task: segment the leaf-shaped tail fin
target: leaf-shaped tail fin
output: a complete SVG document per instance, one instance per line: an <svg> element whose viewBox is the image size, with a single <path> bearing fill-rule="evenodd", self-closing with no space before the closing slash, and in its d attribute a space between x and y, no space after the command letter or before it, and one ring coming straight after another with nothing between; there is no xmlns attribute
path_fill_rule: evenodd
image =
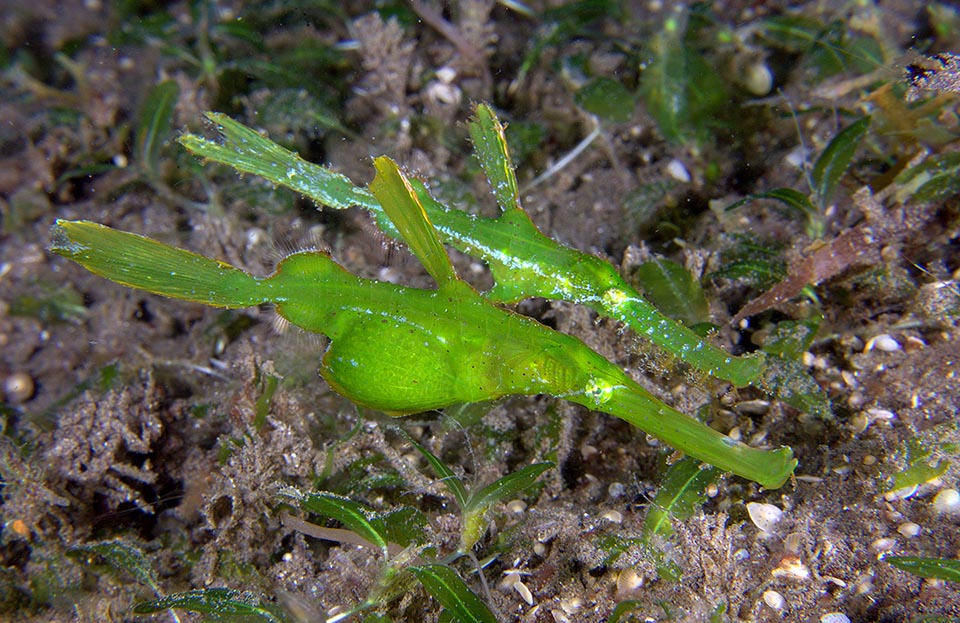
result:
<svg viewBox="0 0 960 623"><path fill-rule="evenodd" d="M250 307L265 301L259 280L233 266L164 244L142 236L113 229L93 222L57 220L51 231L51 251L78 263L93 273L120 284L165 296L219 307L234 308Z"/></svg>
<svg viewBox="0 0 960 623"><path fill-rule="evenodd" d="M382 156L374 159L377 174L369 187L411 250L428 272L440 286L458 279L449 257L440 240L438 233L429 219L419 199L409 182L390 158Z"/></svg>

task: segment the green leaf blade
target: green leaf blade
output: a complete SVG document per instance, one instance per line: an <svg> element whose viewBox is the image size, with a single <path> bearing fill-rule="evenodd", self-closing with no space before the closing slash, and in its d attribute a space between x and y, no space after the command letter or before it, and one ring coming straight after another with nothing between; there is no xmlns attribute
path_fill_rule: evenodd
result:
<svg viewBox="0 0 960 623"><path fill-rule="evenodd" d="M902 570L924 578L940 579L955 582L960 582L960 560L918 557L887 556L882 559Z"/></svg>
<svg viewBox="0 0 960 623"><path fill-rule="evenodd" d="M633 116L635 101L633 95L618 81L609 77L601 76L591 81L578 90L575 97L577 104L585 110L607 121L615 123L625 123L631 120Z"/></svg>
<svg viewBox="0 0 960 623"><path fill-rule="evenodd" d="M414 574L430 595L434 598L461 623L497 623L496 618L488 607L466 584L460 577L455 570L445 565L437 564L431 564L422 566L410 567L410 571Z"/></svg>
<svg viewBox="0 0 960 623"><path fill-rule="evenodd" d="M673 533L671 519L683 520L692 516L705 500L707 486L717 481L721 472L716 468L703 465L701 461L690 457L683 457L669 468L649 510L644 522L642 532L644 539L648 540L654 536L668 536Z"/></svg>
<svg viewBox="0 0 960 623"><path fill-rule="evenodd" d="M135 151L138 165L145 174L152 177L159 177L159 154L171 129L173 112L180 94L179 84L172 80L166 80L153 87L148 94L139 114L135 143Z"/></svg>
<svg viewBox="0 0 960 623"><path fill-rule="evenodd" d="M485 487L471 496L464 509L464 513L475 511L479 509L485 509L502 500L516 496L533 486L539 476L555 465L551 461L529 465L505 476Z"/></svg>
<svg viewBox="0 0 960 623"><path fill-rule="evenodd" d="M849 167L857 148L865 135L870 123L870 117L863 117L852 123L842 130L832 139L814 165L811 175L814 193L821 212L829 201L840 179Z"/></svg>
<svg viewBox="0 0 960 623"><path fill-rule="evenodd" d="M370 517L371 513L362 505L350 499L330 493L322 492L313 492L305 494L293 489L286 489L282 493L297 500L301 509L308 512L331 518L336 520L374 546L379 548L386 559L388 555L388 547L387 540L382 531L377 529Z"/></svg>
<svg viewBox="0 0 960 623"><path fill-rule="evenodd" d="M455 499L459 507L462 509L467 505L468 497L466 489L461 479L438 457L407 435L408 440L425 458L441 481L447 488Z"/></svg>
<svg viewBox="0 0 960 623"><path fill-rule="evenodd" d="M108 565L115 570L129 573L141 584L148 587L155 593L159 594L156 576L152 566L145 557L140 549L129 543L119 540L114 540L97 543L79 545L70 549L69 553L76 556L97 556L103 558Z"/></svg>
<svg viewBox="0 0 960 623"><path fill-rule="evenodd" d="M264 603L261 598L249 592L223 588L193 590L170 595L159 599L136 604L132 611L137 614L149 614L176 608L207 615L213 620L233 623L248 622L283 623L288 620L279 610Z"/></svg>

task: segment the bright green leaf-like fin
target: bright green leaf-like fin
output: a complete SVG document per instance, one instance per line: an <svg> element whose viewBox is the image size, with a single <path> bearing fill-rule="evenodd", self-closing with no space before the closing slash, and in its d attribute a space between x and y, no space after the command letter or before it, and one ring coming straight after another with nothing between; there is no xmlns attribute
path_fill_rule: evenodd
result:
<svg viewBox="0 0 960 623"><path fill-rule="evenodd" d="M51 230L51 251L78 263L91 272L120 284L168 297L220 307L233 308L249 307L264 302L263 292L256 278L228 264L208 258L134 234L116 230L93 222L57 220Z"/></svg>
<svg viewBox="0 0 960 623"><path fill-rule="evenodd" d="M378 226L391 236L395 233L376 200L367 189L355 185L345 176L325 167L304 160L297 154L281 146L250 128L221 113L207 112L206 117L215 124L223 139L223 144L192 134L182 135L178 140L188 150L197 156L230 166L240 171L258 175L272 182L300 193L323 205L336 209L345 209L355 205L370 210L377 220Z"/></svg>
<svg viewBox="0 0 960 623"><path fill-rule="evenodd" d="M501 210L520 209L518 185L511 161L504 133L504 127L490 107L485 104L477 104L476 115L468 124L468 129L473 142L477 157L482 167Z"/></svg>
<svg viewBox="0 0 960 623"><path fill-rule="evenodd" d="M447 253L441 242L436 230L430 221L417 195L404 175L390 158L382 156L373 160L378 173L369 187L411 250L440 286L458 279Z"/></svg>

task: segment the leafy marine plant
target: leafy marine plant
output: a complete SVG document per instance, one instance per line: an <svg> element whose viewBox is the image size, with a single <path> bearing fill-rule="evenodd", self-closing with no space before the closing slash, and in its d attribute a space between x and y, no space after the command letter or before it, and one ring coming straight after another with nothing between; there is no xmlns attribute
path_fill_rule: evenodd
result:
<svg viewBox="0 0 960 623"><path fill-rule="evenodd" d="M310 251L287 256L271 277L259 279L229 265L135 235L88 222L57 221L50 249L113 281L159 294L219 307L239 308L272 302L280 316L306 330L326 335L331 339L321 364L321 374L335 390L359 405L401 415L518 395L547 394L620 417L686 454L769 487L781 487L797 465L788 447L770 451L748 447L669 407L580 340L555 331L497 305L536 295L578 301L624 321L708 373L743 385L758 377L764 367L762 358L734 358L658 312L623 281L610 264L558 244L539 232L519 205L518 191L499 122L488 107L480 105L470 130L484 169L503 214L495 219L483 219L437 204L421 183L408 179L388 157L375 158L377 174L368 190L355 188L346 178L306 162L261 138L260 152L247 150L256 133L233 123L236 141L230 149L188 138L187 143L200 154L216 153L241 170L270 168L269 180L281 177L329 205L360 204L375 213L381 229L403 240L437 283L437 289L419 289L359 278L345 271L325 253ZM497 284L483 296L456 275L439 235L489 262Z"/></svg>

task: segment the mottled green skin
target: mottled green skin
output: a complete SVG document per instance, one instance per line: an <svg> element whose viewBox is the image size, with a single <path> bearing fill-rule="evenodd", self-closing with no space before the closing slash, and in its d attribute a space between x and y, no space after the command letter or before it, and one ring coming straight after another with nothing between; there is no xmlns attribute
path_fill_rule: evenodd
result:
<svg viewBox="0 0 960 623"><path fill-rule="evenodd" d="M423 290L356 278L320 253L299 253L285 259L274 276L259 283L265 299L275 303L279 314L297 326L329 336L331 343L322 360L321 374L337 391L361 405L396 414L414 413L464 403L485 401L510 395L546 393L561 396L583 394L600 379L613 386L627 381L621 370L571 336L555 332L532 320L490 304L465 283L453 281L436 290Z"/></svg>

